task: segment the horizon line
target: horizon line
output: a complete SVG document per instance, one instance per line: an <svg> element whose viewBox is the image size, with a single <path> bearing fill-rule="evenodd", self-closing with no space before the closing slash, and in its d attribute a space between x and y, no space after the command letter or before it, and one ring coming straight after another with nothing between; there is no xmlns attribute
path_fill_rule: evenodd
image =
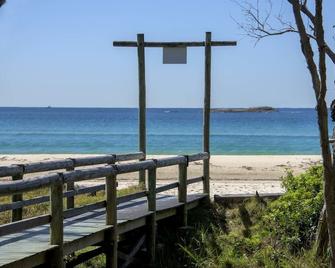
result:
<svg viewBox="0 0 335 268"><path fill-rule="evenodd" d="M90 109L137 109L140 107L136 106L112 107L98 106L53 106L49 105L51 106L0 106L0 108L37 108L56 109L60 108L60 109L64 108L81 109L79 108ZM276 109L315 109L315 107L284 107L264 106L249 106L247 107L211 107L211 109L246 109L251 108L270 107ZM203 109L202 105L201 107L145 107L148 109Z"/></svg>

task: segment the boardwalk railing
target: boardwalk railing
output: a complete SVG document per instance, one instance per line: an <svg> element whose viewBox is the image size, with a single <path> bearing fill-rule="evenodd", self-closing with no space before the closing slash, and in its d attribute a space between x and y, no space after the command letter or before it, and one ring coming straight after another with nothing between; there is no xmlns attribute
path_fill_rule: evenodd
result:
<svg viewBox="0 0 335 268"><path fill-rule="evenodd" d="M52 171L64 169L67 171L75 170L75 168L89 166L107 164L113 164L117 162L136 160L141 160L145 158L144 153L140 152L117 155L107 155L76 158L69 158L61 160L39 162L19 165L0 166L0 177L12 177L12 181L22 180L26 174L29 174L48 171ZM23 200L21 193L12 195L12 203L0 205L0 212L8 210L12 210L12 221L17 221L22 219L22 207L33 205L44 203L49 201L49 196L40 196L27 200ZM73 182L68 182L66 185L66 191L63 196L67 198L67 208L74 208L74 196L77 195L91 193L106 189L104 185L100 185L77 190L76 190Z"/></svg>
<svg viewBox="0 0 335 268"><path fill-rule="evenodd" d="M50 244L55 246L52 256L52 262L59 267L63 267L63 257L72 252L64 252L63 232L64 228L63 223L64 219L77 216L98 209L105 209L106 215L106 225L112 227L111 234L106 236L106 261L109 266L116 267L117 257L117 205L126 202L136 199L146 197L150 214L146 223L148 244L148 252L152 259L155 257L156 226L156 194L178 187L178 201L183 204L178 209L179 218L182 225L187 225L187 185L203 181L204 186L208 183L203 176L187 179L187 171L189 162L208 159L208 153L202 153L186 156L171 157L120 164L115 164L116 161L122 161L138 159L142 159L143 153L118 156L114 155L100 157L73 159L7 167L0 167L0 176L21 176L20 180L6 181L0 182L0 196L13 196L14 203L0 205L0 211L21 209L25 206L45 202L50 202L50 213L6 224L0 226L0 236L16 233L31 228L43 225L50 224ZM120 197L116 196L117 182L117 176L121 174L142 171L148 170L148 186L146 190ZM105 190L105 200L79 207L68 207L64 211L63 198L73 197L78 194L87 193L99 190ZM179 165L179 178L178 182L156 187L156 169L175 165ZM94 179L105 178L105 184L81 189L67 188L64 193L64 185L72 185L76 182ZM50 187L50 195L28 200L22 200L22 193L43 188ZM65 169L69 171L50 174L32 178L23 178L24 174L36 172L55 170ZM68 170L81 166L104 164L108 165L78 170Z"/></svg>

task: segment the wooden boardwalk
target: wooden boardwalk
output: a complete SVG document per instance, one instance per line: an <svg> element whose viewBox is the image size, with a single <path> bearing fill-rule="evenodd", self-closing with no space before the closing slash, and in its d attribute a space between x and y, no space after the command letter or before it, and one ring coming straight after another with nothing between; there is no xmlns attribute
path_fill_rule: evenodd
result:
<svg viewBox="0 0 335 268"><path fill-rule="evenodd" d="M47 263L50 256L50 252L55 246L49 244L50 232L50 227L48 224L37 227L12 234L0 237L0 265L3 267L25 267ZM67 255L91 245L98 244L104 242L104 238L106 231L112 230L113 226L106 225L106 216L105 209L97 209L64 221L64 254ZM117 218L118 230L119 235L134 229L145 225L146 219L152 212L148 211L148 205L146 200L141 199L137 199L118 206ZM179 202L175 196L162 195L157 197L157 208L156 213L157 221L177 214L177 209L183 205ZM188 209L196 207L199 203L206 195L202 194L188 195L187 203Z"/></svg>
<svg viewBox="0 0 335 268"><path fill-rule="evenodd" d="M18 210L31 202L17 197L23 192L44 187L51 187L50 197L40 197L33 201L32 204L50 202L50 215L40 215L33 218L16 220L11 223L0 226L0 267L32 267L40 265L46 265L56 267L72 266L80 262L64 262L64 257L77 252L90 246L97 246L97 253L104 253L106 257L106 267L118 267L118 256L123 258L123 267L127 266L142 244L146 246L150 261L154 261L156 242L156 223L163 219L175 216L179 225L187 225L187 211L200 205L202 201L208 199L208 193L203 193L187 195L187 185L191 183L204 182L204 177L187 178L187 172L188 162L201 160L209 158L207 153L194 155L174 157L121 164L110 164L105 166L50 174L40 177L0 182L0 196L13 195L15 200L20 199L9 204L0 204L0 211L12 209L17 217ZM117 174L148 170L148 186L146 190L136 193L116 198ZM77 195L98 190L105 190L106 200L81 207L72 207L65 209L61 206L64 198L73 198L77 192ZM128 256L122 252L118 252L118 243L123 240L126 234L140 228L144 229L146 243L141 242L136 244L132 253ZM156 168L179 165L179 177L176 183L156 187ZM89 190L79 192L75 190L63 191L63 185L70 184L73 189L73 182L98 178L105 178L106 182L103 188L89 187ZM64 168L64 166L56 165L51 169L49 163L44 163L40 165L30 164L30 171L37 172ZM111 159L88 161L78 159L72 163L87 163L84 165L100 164ZM0 167L0 174L6 176L16 168L12 166L10 170L8 167ZM178 187L178 196L162 194L165 191ZM118 161L141 158L138 154L133 157L120 157ZM28 174L29 170L28 165L24 169ZM114 162L117 156L113 156ZM71 204L67 199L67 205ZM84 253L82 260L85 260Z"/></svg>

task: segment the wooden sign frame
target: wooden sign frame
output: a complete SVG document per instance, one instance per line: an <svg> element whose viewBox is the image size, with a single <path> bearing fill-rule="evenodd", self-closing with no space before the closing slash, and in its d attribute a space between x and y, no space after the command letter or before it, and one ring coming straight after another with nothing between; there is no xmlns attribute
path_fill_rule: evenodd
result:
<svg viewBox="0 0 335 268"><path fill-rule="evenodd" d="M206 32L206 36L205 41L187 42L145 42L144 38L144 34L137 34L137 41L114 41L112 46L119 47L136 47L138 54L139 92L139 150L143 152L146 156L146 94L145 71L145 48L164 48L168 47L172 48L177 47L205 47L205 77L204 94L203 117L203 151L209 154L210 152L210 120L211 98L211 48L214 46L237 46L237 41L212 41L212 37L211 32ZM209 179L210 171L210 162L209 158L203 161L203 176L204 192L210 194L210 188ZM145 172L140 172L139 177L139 183L145 185Z"/></svg>

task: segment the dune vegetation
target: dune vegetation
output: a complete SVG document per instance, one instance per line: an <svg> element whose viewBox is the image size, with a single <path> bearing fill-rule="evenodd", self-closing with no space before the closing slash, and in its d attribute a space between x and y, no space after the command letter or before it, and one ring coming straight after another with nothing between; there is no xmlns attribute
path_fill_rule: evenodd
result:
<svg viewBox="0 0 335 268"><path fill-rule="evenodd" d="M320 213L323 205L322 178L322 167L316 166L311 168L302 175L294 176L289 171L283 179L283 185L287 192L275 201L265 200L261 198L253 198L227 208L218 204L213 204L206 208L194 211L190 215L190 226L187 230L187 235L176 235L172 237L168 229L160 235L161 243L168 246L163 248L158 259L158 267L328 267L329 259L320 260L315 258L313 247ZM174 259L168 256L179 256Z"/></svg>

